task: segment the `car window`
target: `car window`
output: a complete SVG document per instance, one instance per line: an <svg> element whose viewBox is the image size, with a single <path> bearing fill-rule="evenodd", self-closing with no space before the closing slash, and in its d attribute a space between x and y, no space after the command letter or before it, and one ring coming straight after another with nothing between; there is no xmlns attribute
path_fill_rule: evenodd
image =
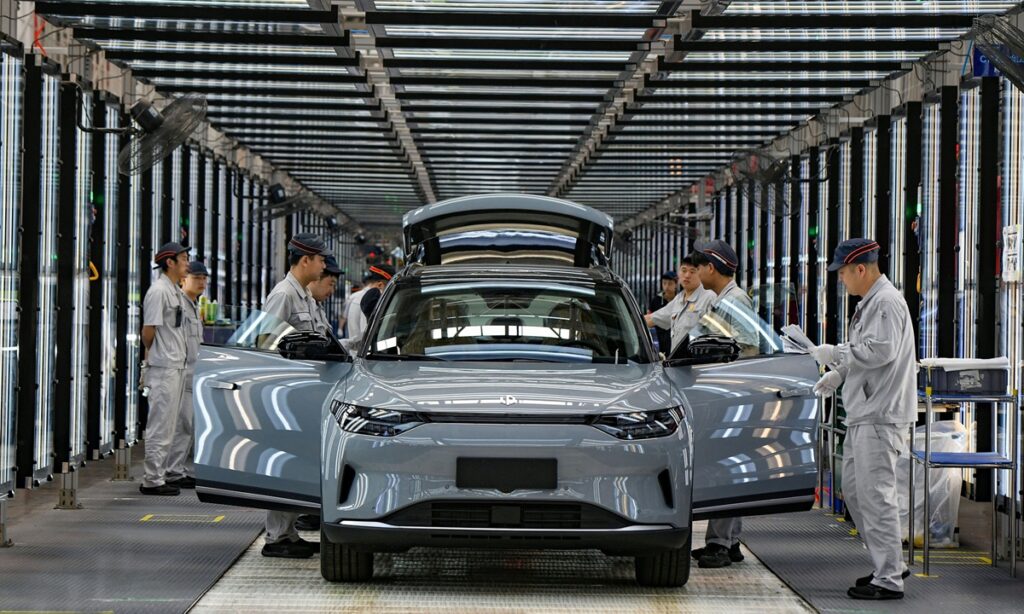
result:
<svg viewBox="0 0 1024 614"><path fill-rule="evenodd" d="M605 362L610 363L647 362L649 358L646 347L641 340L638 323L621 289L613 284L589 286L521 281L477 281L470 283L460 283L398 286L392 294L367 349L374 354L429 357L444 360L532 360L562 362Z"/></svg>
<svg viewBox="0 0 1024 614"><path fill-rule="evenodd" d="M741 346L740 356L751 356L775 354L784 352L782 340L766 322L743 301L726 298L716 304L704 314L697 325L690 333L691 339L710 334L727 336L735 340Z"/></svg>
<svg viewBox="0 0 1024 614"><path fill-rule="evenodd" d="M271 314L257 310L252 310L247 318L237 325L224 342L206 344L233 348L275 351L282 338L296 330L290 325Z"/></svg>

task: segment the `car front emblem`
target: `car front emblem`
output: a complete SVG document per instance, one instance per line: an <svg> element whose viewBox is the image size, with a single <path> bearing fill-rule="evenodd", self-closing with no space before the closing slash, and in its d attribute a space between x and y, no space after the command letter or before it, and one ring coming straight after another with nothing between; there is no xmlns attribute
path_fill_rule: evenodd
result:
<svg viewBox="0 0 1024 614"><path fill-rule="evenodd" d="M498 399L500 403L506 406L516 405L518 403L518 399L513 396L509 395L507 396L503 396Z"/></svg>

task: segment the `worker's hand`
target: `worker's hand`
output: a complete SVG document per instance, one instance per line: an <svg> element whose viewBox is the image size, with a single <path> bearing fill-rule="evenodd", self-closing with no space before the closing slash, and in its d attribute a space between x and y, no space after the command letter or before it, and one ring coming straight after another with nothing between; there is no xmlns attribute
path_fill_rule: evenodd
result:
<svg viewBox="0 0 1024 614"><path fill-rule="evenodd" d="M829 371L824 374L814 386L813 390L816 395L823 398L831 397L838 389L842 382L842 377L837 371Z"/></svg>
<svg viewBox="0 0 1024 614"><path fill-rule="evenodd" d="M644 316L644 320L647 327L650 328L654 327L653 317L649 314L648 314Z"/></svg>
<svg viewBox="0 0 1024 614"><path fill-rule="evenodd" d="M821 344L810 350L810 354L820 366L838 365L839 355L836 346L831 344Z"/></svg>
<svg viewBox="0 0 1024 614"><path fill-rule="evenodd" d="M139 379L138 386L138 390L142 391L146 386L146 378L148 371L148 364L145 360L140 363Z"/></svg>

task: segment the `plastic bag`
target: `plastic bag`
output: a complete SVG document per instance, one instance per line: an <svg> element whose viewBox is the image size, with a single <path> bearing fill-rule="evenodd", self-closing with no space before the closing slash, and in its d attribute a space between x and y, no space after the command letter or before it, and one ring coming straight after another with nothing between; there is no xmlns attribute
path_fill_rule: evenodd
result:
<svg viewBox="0 0 1024 614"><path fill-rule="evenodd" d="M956 531L962 484L962 470L958 468L930 469L930 518L928 523L931 547L958 548ZM941 421L932 423L931 436L931 452L965 452L967 433L965 427L957 421ZM897 461L897 478L902 487L897 490L902 534L907 539L909 520L908 512L909 502L908 465L911 461L908 454L902 454ZM924 474L923 464L914 462L915 506L915 546L923 547L924 526L923 515ZM925 446L925 426L915 429L914 450L924 451Z"/></svg>

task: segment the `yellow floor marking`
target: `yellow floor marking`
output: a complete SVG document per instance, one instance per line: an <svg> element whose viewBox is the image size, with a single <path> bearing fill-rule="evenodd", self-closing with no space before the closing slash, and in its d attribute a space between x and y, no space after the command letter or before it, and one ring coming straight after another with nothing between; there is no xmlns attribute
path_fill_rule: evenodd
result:
<svg viewBox="0 0 1024 614"><path fill-rule="evenodd" d="M176 514L170 515L148 514L140 519L140 522L153 522L208 523L219 523L225 519L225 515L214 516L202 514L191 515L189 514Z"/></svg>
<svg viewBox="0 0 1024 614"><path fill-rule="evenodd" d="M915 573L914 576L920 578L927 579L931 579L938 578L939 576L935 574L934 574Z"/></svg>

